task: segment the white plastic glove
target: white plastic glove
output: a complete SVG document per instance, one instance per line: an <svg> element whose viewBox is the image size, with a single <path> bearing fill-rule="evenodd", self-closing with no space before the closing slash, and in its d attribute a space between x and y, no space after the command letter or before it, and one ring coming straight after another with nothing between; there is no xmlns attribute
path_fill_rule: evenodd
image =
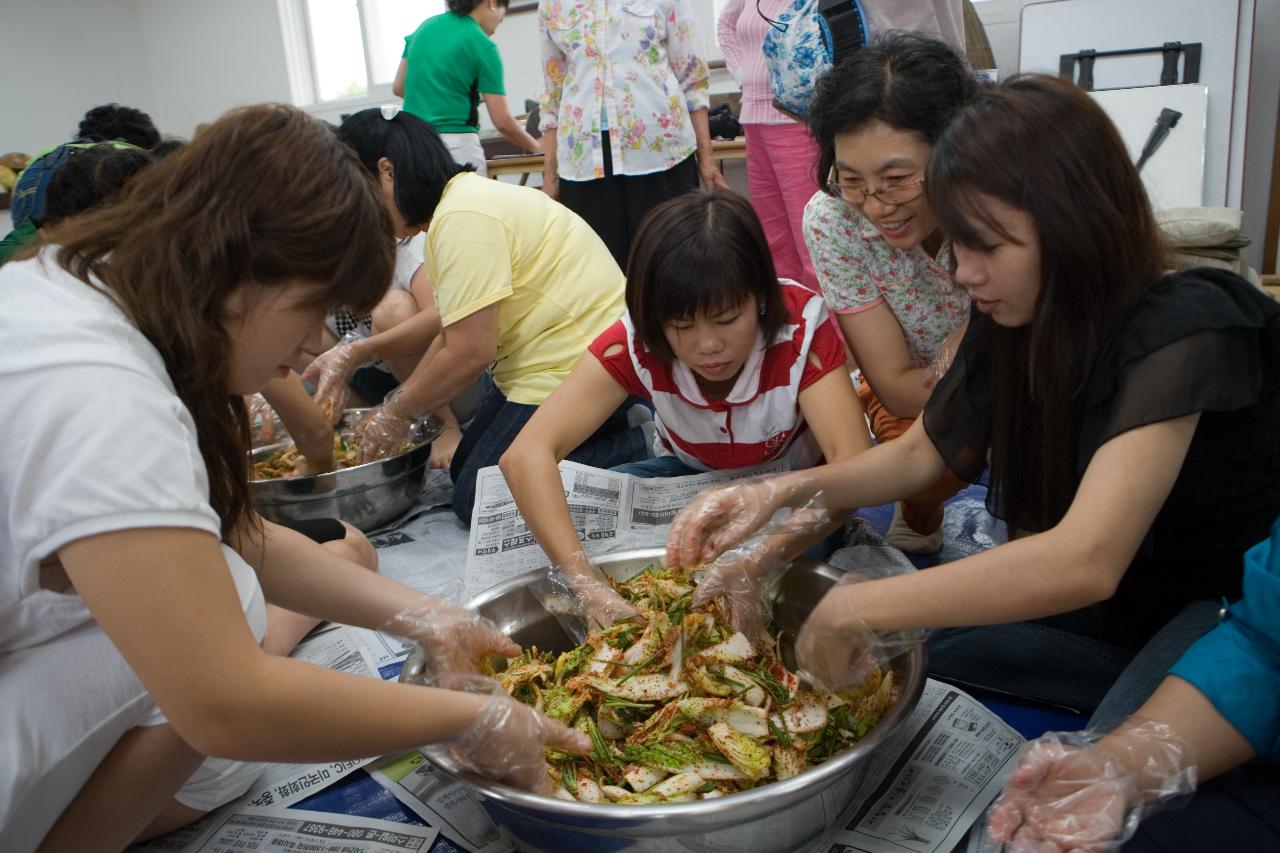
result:
<svg viewBox="0 0 1280 853"><path fill-rule="evenodd" d="M463 766L477 773L534 793L550 796L553 790L543 752L546 747L579 754L589 752L592 743L585 733L571 729L508 696L495 679L473 676L447 676L432 685L487 696L473 723L452 739L425 747L424 751L445 753Z"/></svg>
<svg viewBox="0 0 1280 853"><path fill-rule="evenodd" d="M380 631L420 643L426 653L424 672L430 679L449 675L477 673L484 658L492 653L509 659L522 653L520 646L500 632L491 620L432 596L424 595L381 627Z"/></svg>
<svg viewBox="0 0 1280 853"><path fill-rule="evenodd" d="M315 400L331 424L336 424L345 410L350 391L349 382L354 373L366 360L359 347L363 337L351 331L330 349L318 355L302 373L303 382L316 382Z"/></svg>
<svg viewBox="0 0 1280 853"><path fill-rule="evenodd" d="M366 414L357 428L360 445L359 462L363 463L400 454L412 441L412 431L417 421L402 408L403 388L396 388L382 404Z"/></svg>
<svg viewBox="0 0 1280 853"><path fill-rule="evenodd" d="M1158 810L1180 804L1180 799L1194 791L1196 782L1195 758L1167 724L1133 717L1112 734L1093 732L1052 732L1022 746L1016 766L1002 794L989 811L985 851L1006 850L1021 853L1097 853L1116 850L1133 835L1141 820Z"/></svg>

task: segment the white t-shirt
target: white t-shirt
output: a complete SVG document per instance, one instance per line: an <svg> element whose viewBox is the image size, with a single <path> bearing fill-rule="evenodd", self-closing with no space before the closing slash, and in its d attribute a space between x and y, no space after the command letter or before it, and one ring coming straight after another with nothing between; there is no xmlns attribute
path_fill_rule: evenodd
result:
<svg viewBox="0 0 1280 853"><path fill-rule="evenodd" d="M42 588L40 562L71 541L107 532L146 527L185 527L220 535L220 522L209 503L207 478L192 417L174 390L160 354L110 298L59 268L51 249L34 258L0 267L0 337L5 349L0 362L0 399L6 400L7 416L0 420L0 653L33 646L65 633L93 619L81 600L68 586L59 566L49 570ZM229 549L223 549L238 587L257 584L251 568Z"/></svg>

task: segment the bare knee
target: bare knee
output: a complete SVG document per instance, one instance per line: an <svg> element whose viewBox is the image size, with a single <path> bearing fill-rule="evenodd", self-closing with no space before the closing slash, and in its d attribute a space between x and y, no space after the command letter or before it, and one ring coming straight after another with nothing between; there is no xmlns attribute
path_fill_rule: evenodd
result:
<svg viewBox="0 0 1280 853"><path fill-rule="evenodd" d="M334 540L323 544L346 559L372 571L378 571L378 558L377 551L367 537L359 530L347 522L341 522L346 532L344 539Z"/></svg>
<svg viewBox="0 0 1280 853"><path fill-rule="evenodd" d="M387 330L405 321L416 314L418 310L418 305L412 294L402 290L390 290L384 296L371 313L372 331L376 334Z"/></svg>

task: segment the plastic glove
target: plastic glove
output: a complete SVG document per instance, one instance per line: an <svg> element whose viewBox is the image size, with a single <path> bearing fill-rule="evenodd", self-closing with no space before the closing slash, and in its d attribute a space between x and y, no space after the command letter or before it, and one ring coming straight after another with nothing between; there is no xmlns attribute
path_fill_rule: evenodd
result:
<svg viewBox="0 0 1280 853"><path fill-rule="evenodd" d="M1021 747L1017 765L1000 797L988 812L988 849L1034 852L1079 851L1086 853L1115 850L1133 835L1140 821L1155 811L1177 804L1176 799L1195 790L1195 758L1167 724L1133 718L1109 736L1096 732L1049 733Z"/></svg>
<svg viewBox="0 0 1280 853"><path fill-rule="evenodd" d="M771 601L778 581L794 561L778 555L780 548L762 540L738 546L720 555L699 581L691 602L692 608L704 607L719 599L733 628L746 636L755 648L762 647L772 615ZM808 506L794 512L778 525L767 529L768 537L795 535L808 536L827 532L839 514L835 511Z"/></svg>
<svg viewBox="0 0 1280 853"><path fill-rule="evenodd" d="M424 673L430 678L439 678L449 675L477 673L486 655L495 654L509 659L522 653L519 645L501 633L489 619L434 597L425 595L380 627L383 632L414 641L422 645L426 654Z"/></svg>
<svg viewBox="0 0 1280 853"><path fill-rule="evenodd" d="M857 614L854 603L854 595L858 584L878 578L863 573L847 573L832 587L802 625L795 646L798 674L812 684L830 692L835 692L862 684L875 668L886 666L891 659L920 642L922 633L915 631L874 632ZM889 567L893 573L898 573L899 567Z"/></svg>
<svg viewBox="0 0 1280 853"><path fill-rule="evenodd" d="M712 562L726 551L742 542L765 525L782 505L783 495L773 479L755 479L707 489L698 494L676 517L668 536L666 563L671 568L692 569Z"/></svg>
<svg viewBox="0 0 1280 853"><path fill-rule="evenodd" d="M607 627L623 619L640 617L639 611L615 591L602 571L591 563L585 553L580 552L565 563L549 567L544 577L540 578L531 585L530 589L548 612L552 614L575 642L581 644L591 629L597 627Z"/></svg>
<svg viewBox="0 0 1280 853"><path fill-rule="evenodd" d="M383 403L365 416L358 427L361 463L396 455L412 442L412 430L417 421L402 409L403 388L397 388Z"/></svg>
<svg viewBox="0 0 1280 853"><path fill-rule="evenodd" d="M318 355L302 373L303 382L316 382L314 398L331 424L336 424L345 410L350 391L348 384L353 373L366 360L358 345L364 337L350 331L332 348Z"/></svg>
<svg viewBox="0 0 1280 853"><path fill-rule="evenodd" d="M435 686L477 694L487 697L471 725L450 740L426 747L425 751L446 753L463 766L477 773L544 796L550 796L553 790L544 756L544 746L578 754L590 751L591 742L586 734L572 729L509 697L495 679L478 676L447 676L435 682Z"/></svg>
<svg viewBox="0 0 1280 853"><path fill-rule="evenodd" d="M948 371L953 363L958 350L968 328L968 320L952 331L942 343L932 363L926 368L923 383L924 387L930 389L934 387Z"/></svg>
<svg viewBox="0 0 1280 853"><path fill-rule="evenodd" d="M254 447L272 443L276 439L277 425L275 413L273 409L260 392L245 397L251 433L251 442Z"/></svg>

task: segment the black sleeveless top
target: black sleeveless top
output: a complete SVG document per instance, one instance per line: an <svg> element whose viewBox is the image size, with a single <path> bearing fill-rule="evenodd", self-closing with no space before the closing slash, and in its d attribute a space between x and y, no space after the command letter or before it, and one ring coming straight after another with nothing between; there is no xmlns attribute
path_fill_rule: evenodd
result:
<svg viewBox="0 0 1280 853"><path fill-rule="evenodd" d="M1202 413L1180 473L1110 605L1132 623L1135 640L1147 636L1191 600L1240 596L1243 551L1268 537L1270 526L1280 514L1280 305L1265 293L1232 273L1203 267L1167 275L1144 296L1125 332L1099 363L1087 383L1077 451L1076 487L1098 448L1117 435L1137 427L1196 413ZM939 383L924 410L925 429L942 456L958 475L975 481L985 468L991 432L991 387L980 338L990 319L975 314L952 368ZM988 494L988 509L1002 515Z"/></svg>

